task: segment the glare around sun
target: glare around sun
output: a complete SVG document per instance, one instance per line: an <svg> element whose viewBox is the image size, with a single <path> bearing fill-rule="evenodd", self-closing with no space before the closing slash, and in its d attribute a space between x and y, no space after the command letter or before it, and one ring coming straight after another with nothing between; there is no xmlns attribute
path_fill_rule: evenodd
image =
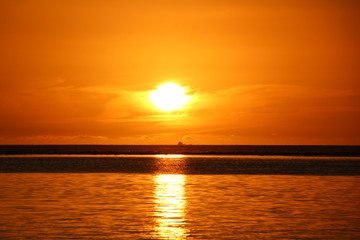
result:
<svg viewBox="0 0 360 240"><path fill-rule="evenodd" d="M166 111L170 111L179 110L190 101L190 96L186 96L186 89L174 83L166 83L161 85L155 90L150 93L150 100L159 110Z"/></svg>

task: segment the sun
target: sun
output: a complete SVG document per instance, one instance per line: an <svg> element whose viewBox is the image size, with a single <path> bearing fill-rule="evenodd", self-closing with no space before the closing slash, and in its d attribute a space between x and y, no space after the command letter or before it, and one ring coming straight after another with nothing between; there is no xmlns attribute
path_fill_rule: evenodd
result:
<svg viewBox="0 0 360 240"><path fill-rule="evenodd" d="M190 101L190 96L186 96L186 88L182 87L177 84L173 83L169 82L171 83L166 83L161 85L155 90L150 93L150 100L159 110L166 111L170 111L179 110Z"/></svg>

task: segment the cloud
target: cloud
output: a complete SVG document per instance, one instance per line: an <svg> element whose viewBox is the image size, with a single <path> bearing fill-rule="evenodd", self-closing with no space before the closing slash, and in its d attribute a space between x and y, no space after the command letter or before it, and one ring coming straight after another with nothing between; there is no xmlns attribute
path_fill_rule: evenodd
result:
<svg viewBox="0 0 360 240"><path fill-rule="evenodd" d="M345 88L319 88L312 86L290 85L281 85L269 84L267 85L240 86L211 92L201 93L197 96L198 102L193 109L189 119L193 124L189 130L191 129L193 134L225 136L235 135L238 139L241 136L253 139L256 138L268 139L279 138L298 138L305 139L305 137L322 139L326 138L354 138L359 133L356 122L360 121L360 96L359 92L353 89Z"/></svg>
<svg viewBox="0 0 360 240"><path fill-rule="evenodd" d="M25 90L3 92L0 98L1 102L0 109L2 115L10 115L27 118L28 119L56 119L60 120L63 119L89 117L94 116L104 111L106 104L115 97L115 94L105 93L78 88L74 88L70 86L58 86L45 89L33 88Z"/></svg>
<svg viewBox="0 0 360 240"><path fill-rule="evenodd" d="M354 139L359 132L356 127L360 119L359 92L353 89L345 88L319 88L311 86L271 84L239 86L211 91L190 90L192 101L185 110L166 113L160 112L149 103L148 96L150 90L134 91L108 86L75 87L65 81L59 81L44 88L37 88L8 92L0 96L0 128L2 137L21 139L25 142L58 143L74 143L145 144L157 144L176 143L180 141L197 144L214 142L232 144L244 142L249 143L258 139L304 139L308 136L313 139L338 138Z"/></svg>
<svg viewBox="0 0 360 240"><path fill-rule="evenodd" d="M109 138L102 136L84 135L63 136L50 135L39 135L35 136L32 136L22 137L23 139L32 140L51 140L49 141L56 140L63 140L67 141L76 140L98 140L106 140Z"/></svg>
<svg viewBox="0 0 360 240"><path fill-rule="evenodd" d="M360 93L351 89L344 88L344 89L325 88L321 89L316 87L295 85L269 85L238 86L213 92L200 93L197 97L198 102L194 107L194 112L198 111L202 113L219 114L219 115L226 114L230 115L236 113L242 114L246 113L261 114L259 113L289 112L293 113L301 109L311 109L315 107L327 109L328 107L343 108L344 112L351 106L356 108L360 106L356 100L360 98Z"/></svg>

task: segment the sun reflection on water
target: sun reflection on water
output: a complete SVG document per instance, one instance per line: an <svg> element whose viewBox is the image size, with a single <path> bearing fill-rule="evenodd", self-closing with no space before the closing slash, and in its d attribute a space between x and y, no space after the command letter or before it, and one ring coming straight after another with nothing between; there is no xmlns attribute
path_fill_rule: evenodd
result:
<svg viewBox="0 0 360 240"><path fill-rule="evenodd" d="M154 165L155 173L160 174L182 174L186 173L187 169L187 159L185 155L179 154L158 154L160 155L155 155L155 161Z"/></svg>
<svg viewBox="0 0 360 240"><path fill-rule="evenodd" d="M154 179L156 186L154 194L155 194L155 209L154 213L156 218L156 227L155 225L156 237L159 239L172 239L177 240L186 239L187 235L187 230L185 224L185 210L186 206L185 189L186 175L178 175L162 174L160 175L156 175Z"/></svg>
<svg viewBox="0 0 360 240"><path fill-rule="evenodd" d="M186 156L182 154L156 154L158 155L154 155L158 158L183 158Z"/></svg>

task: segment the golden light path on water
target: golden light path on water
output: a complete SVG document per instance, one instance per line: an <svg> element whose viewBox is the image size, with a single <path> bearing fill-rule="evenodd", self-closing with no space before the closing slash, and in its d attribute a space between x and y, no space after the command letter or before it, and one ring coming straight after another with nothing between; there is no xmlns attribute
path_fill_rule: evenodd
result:
<svg viewBox="0 0 360 240"><path fill-rule="evenodd" d="M158 154L156 155L155 156L155 157L160 158L183 158L186 156L182 154Z"/></svg>
<svg viewBox="0 0 360 240"><path fill-rule="evenodd" d="M155 186L154 198L155 200L155 209L154 213L156 220L155 232L158 239L170 239L177 240L186 239L188 232L185 223L185 215L186 205L185 190L186 176L181 174L160 174L154 176ZM161 162L168 160L174 160L178 158L183 158L183 156L177 155L159 155L157 159Z"/></svg>

